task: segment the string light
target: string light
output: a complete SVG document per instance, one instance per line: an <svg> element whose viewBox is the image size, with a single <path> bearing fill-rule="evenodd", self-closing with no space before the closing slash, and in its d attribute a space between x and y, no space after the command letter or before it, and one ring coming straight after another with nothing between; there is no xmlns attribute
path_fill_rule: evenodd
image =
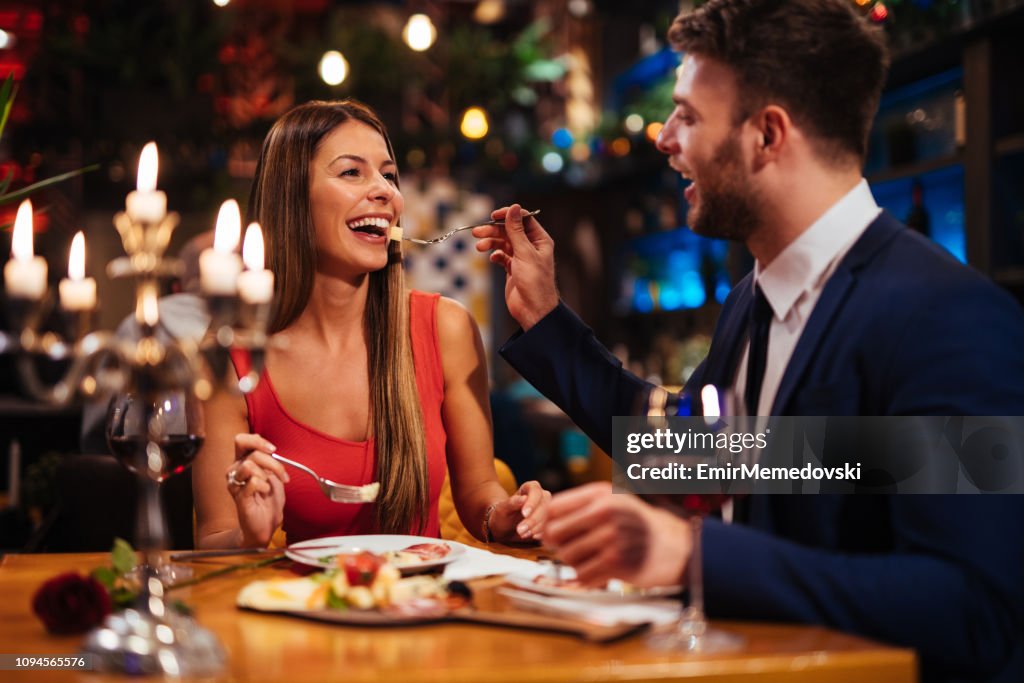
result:
<svg viewBox="0 0 1024 683"><path fill-rule="evenodd" d="M643 130L645 122L642 116L634 113L629 115L625 119L624 124L625 130L631 134L638 134Z"/></svg>
<svg viewBox="0 0 1024 683"><path fill-rule="evenodd" d="M415 51L424 51L430 48L434 42L437 34L435 26L427 15L423 14L413 14L409 18L403 30L403 38L409 47Z"/></svg>
<svg viewBox="0 0 1024 683"><path fill-rule="evenodd" d="M571 132L566 128L557 128L552 135L552 143L557 147L561 149L568 149L574 144L574 138Z"/></svg>
<svg viewBox="0 0 1024 683"><path fill-rule="evenodd" d="M332 50L324 53L319 63L318 71L320 76L325 83L332 86L340 85L346 78L348 74L349 68L348 62L340 52Z"/></svg>
<svg viewBox="0 0 1024 683"><path fill-rule="evenodd" d="M480 139L487 135L489 128L487 117L485 111L478 107L471 107L464 112L461 122L460 127L461 132L466 138L475 140Z"/></svg>
<svg viewBox="0 0 1024 683"><path fill-rule="evenodd" d="M656 142L659 135L664 125L661 121L656 121L648 124L645 130L646 137L652 142Z"/></svg>
<svg viewBox="0 0 1024 683"><path fill-rule="evenodd" d="M564 161L561 155L555 152L547 152L542 158L541 163L545 171L552 174L560 171L564 165Z"/></svg>
<svg viewBox="0 0 1024 683"><path fill-rule="evenodd" d="M888 8L882 3L880 2L872 7L870 14L871 19L877 22L883 22L888 16Z"/></svg>

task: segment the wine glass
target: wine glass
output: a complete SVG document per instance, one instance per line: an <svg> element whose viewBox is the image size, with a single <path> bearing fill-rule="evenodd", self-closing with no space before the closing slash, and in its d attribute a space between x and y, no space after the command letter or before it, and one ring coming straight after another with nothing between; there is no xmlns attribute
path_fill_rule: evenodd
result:
<svg viewBox="0 0 1024 683"><path fill-rule="evenodd" d="M188 566L164 564L161 552L166 546L167 532L159 494L159 483L189 467L203 443L204 430L201 404L188 386L165 390L166 378L154 373L137 372L132 391L116 396L109 407L107 429L108 442L117 459L137 475L141 488L136 541L146 560L134 572L139 584L139 595L134 605L122 612L112 613L86 636L82 649L95 657L94 663L99 670L144 674L162 673L169 676L203 676L223 671L226 655L213 633L197 624L192 618L175 610L164 598L168 585L191 576Z"/></svg>
<svg viewBox="0 0 1024 683"><path fill-rule="evenodd" d="M152 551L166 549L167 532L159 494L159 485L168 478L188 468L201 448L205 433L201 403L189 389L120 393L113 399L108 410L107 431L108 444L116 459L138 476L143 490L137 532L137 542L141 550L150 552L146 559L156 571L159 578L166 584L190 578L192 573L189 567L164 562L161 555Z"/></svg>
<svg viewBox="0 0 1024 683"><path fill-rule="evenodd" d="M648 637L647 644L654 649L703 653L725 652L739 649L744 643L743 637L715 628L710 628L705 617L703 583L702 536L703 520L706 515L718 511L732 495L720 490L678 494L663 494L642 496L663 507L667 507L687 518L692 536L692 548L688 568L688 603L682 604L679 620L668 630L660 630ZM694 405L693 397L683 391L671 392L661 387L654 387L650 392L645 412L649 422L664 424L665 418L692 416ZM722 427L721 417L732 414L733 393L707 384L701 391L701 405L705 424L709 430L716 431ZM708 459L706 455L694 453L680 453L679 461L692 460L693 465Z"/></svg>

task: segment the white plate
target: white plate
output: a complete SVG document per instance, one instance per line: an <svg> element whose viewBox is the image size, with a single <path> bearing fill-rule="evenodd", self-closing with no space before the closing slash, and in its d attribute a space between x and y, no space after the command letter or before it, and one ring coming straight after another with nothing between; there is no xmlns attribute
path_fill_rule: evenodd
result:
<svg viewBox="0 0 1024 683"><path fill-rule="evenodd" d="M640 600L664 598L678 595L683 589L679 586L670 586L650 588L637 588L617 580L611 580L606 588L565 588L534 583L534 576L513 573L505 577L507 583L518 588L543 595L599 603L633 602ZM575 578L575 573L569 568L561 569L566 575L566 579Z"/></svg>
<svg viewBox="0 0 1024 683"><path fill-rule="evenodd" d="M414 562L394 563L403 574L410 574L428 571L448 564L465 552L465 547L460 544L446 541L436 538L405 535L382 535L361 535L326 537L308 540L290 545L285 553L288 558L299 563L323 569L335 567L334 556L340 553L352 553L363 551L378 553L402 550L412 545L423 543L441 544L449 547L449 552L444 558ZM308 546L310 550L302 550Z"/></svg>

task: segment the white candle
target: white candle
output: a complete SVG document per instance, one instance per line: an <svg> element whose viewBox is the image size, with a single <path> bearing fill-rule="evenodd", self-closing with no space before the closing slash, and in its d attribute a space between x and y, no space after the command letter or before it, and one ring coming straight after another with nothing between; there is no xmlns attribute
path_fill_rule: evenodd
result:
<svg viewBox="0 0 1024 683"><path fill-rule="evenodd" d="M251 223L247 228L243 245L243 260L246 266L247 270L239 275L238 282L239 295L243 301L253 304L260 304L270 302L273 296L274 278L272 271L264 268L265 262L265 250L261 229L258 223Z"/></svg>
<svg viewBox="0 0 1024 683"><path fill-rule="evenodd" d="M126 199L126 210L129 216L133 221L145 223L157 223L163 219L166 214L167 200L165 192L155 190L158 170L158 156L157 147L154 142L149 142L144 147L140 155L137 180L137 190L129 193Z"/></svg>
<svg viewBox="0 0 1024 683"><path fill-rule="evenodd" d="M34 256L33 245L32 207L30 200L26 199L19 205L12 237L12 257L4 267L4 273L6 292L9 297L37 300L43 298L47 285L47 264L41 256Z"/></svg>
<svg viewBox="0 0 1024 683"><path fill-rule="evenodd" d="M69 277L61 280L59 284L59 294L62 308L69 311L84 311L93 309L96 305L96 281L92 278L85 277L85 241L83 231L78 231L73 239L70 252L68 270Z"/></svg>
<svg viewBox="0 0 1024 683"><path fill-rule="evenodd" d="M241 259L235 251L238 245L241 229L240 211L237 202L232 199L224 202L220 209L216 225L213 248L204 250L200 255L200 282L202 290L206 294L230 296L236 294L238 278L242 268Z"/></svg>

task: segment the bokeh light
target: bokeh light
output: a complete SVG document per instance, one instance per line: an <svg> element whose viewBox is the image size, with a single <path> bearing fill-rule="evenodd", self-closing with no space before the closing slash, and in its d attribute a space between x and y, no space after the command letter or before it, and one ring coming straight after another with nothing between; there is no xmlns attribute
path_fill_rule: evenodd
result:
<svg viewBox="0 0 1024 683"><path fill-rule="evenodd" d="M479 107L471 107L464 112L459 129L466 138L474 140L480 139L487 135L489 129L489 125L485 111Z"/></svg>
<svg viewBox="0 0 1024 683"><path fill-rule="evenodd" d="M348 62L340 52L332 50L324 53L319 63L318 69L320 76L325 83L332 86L340 85L346 78L348 74L349 68Z"/></svg>

